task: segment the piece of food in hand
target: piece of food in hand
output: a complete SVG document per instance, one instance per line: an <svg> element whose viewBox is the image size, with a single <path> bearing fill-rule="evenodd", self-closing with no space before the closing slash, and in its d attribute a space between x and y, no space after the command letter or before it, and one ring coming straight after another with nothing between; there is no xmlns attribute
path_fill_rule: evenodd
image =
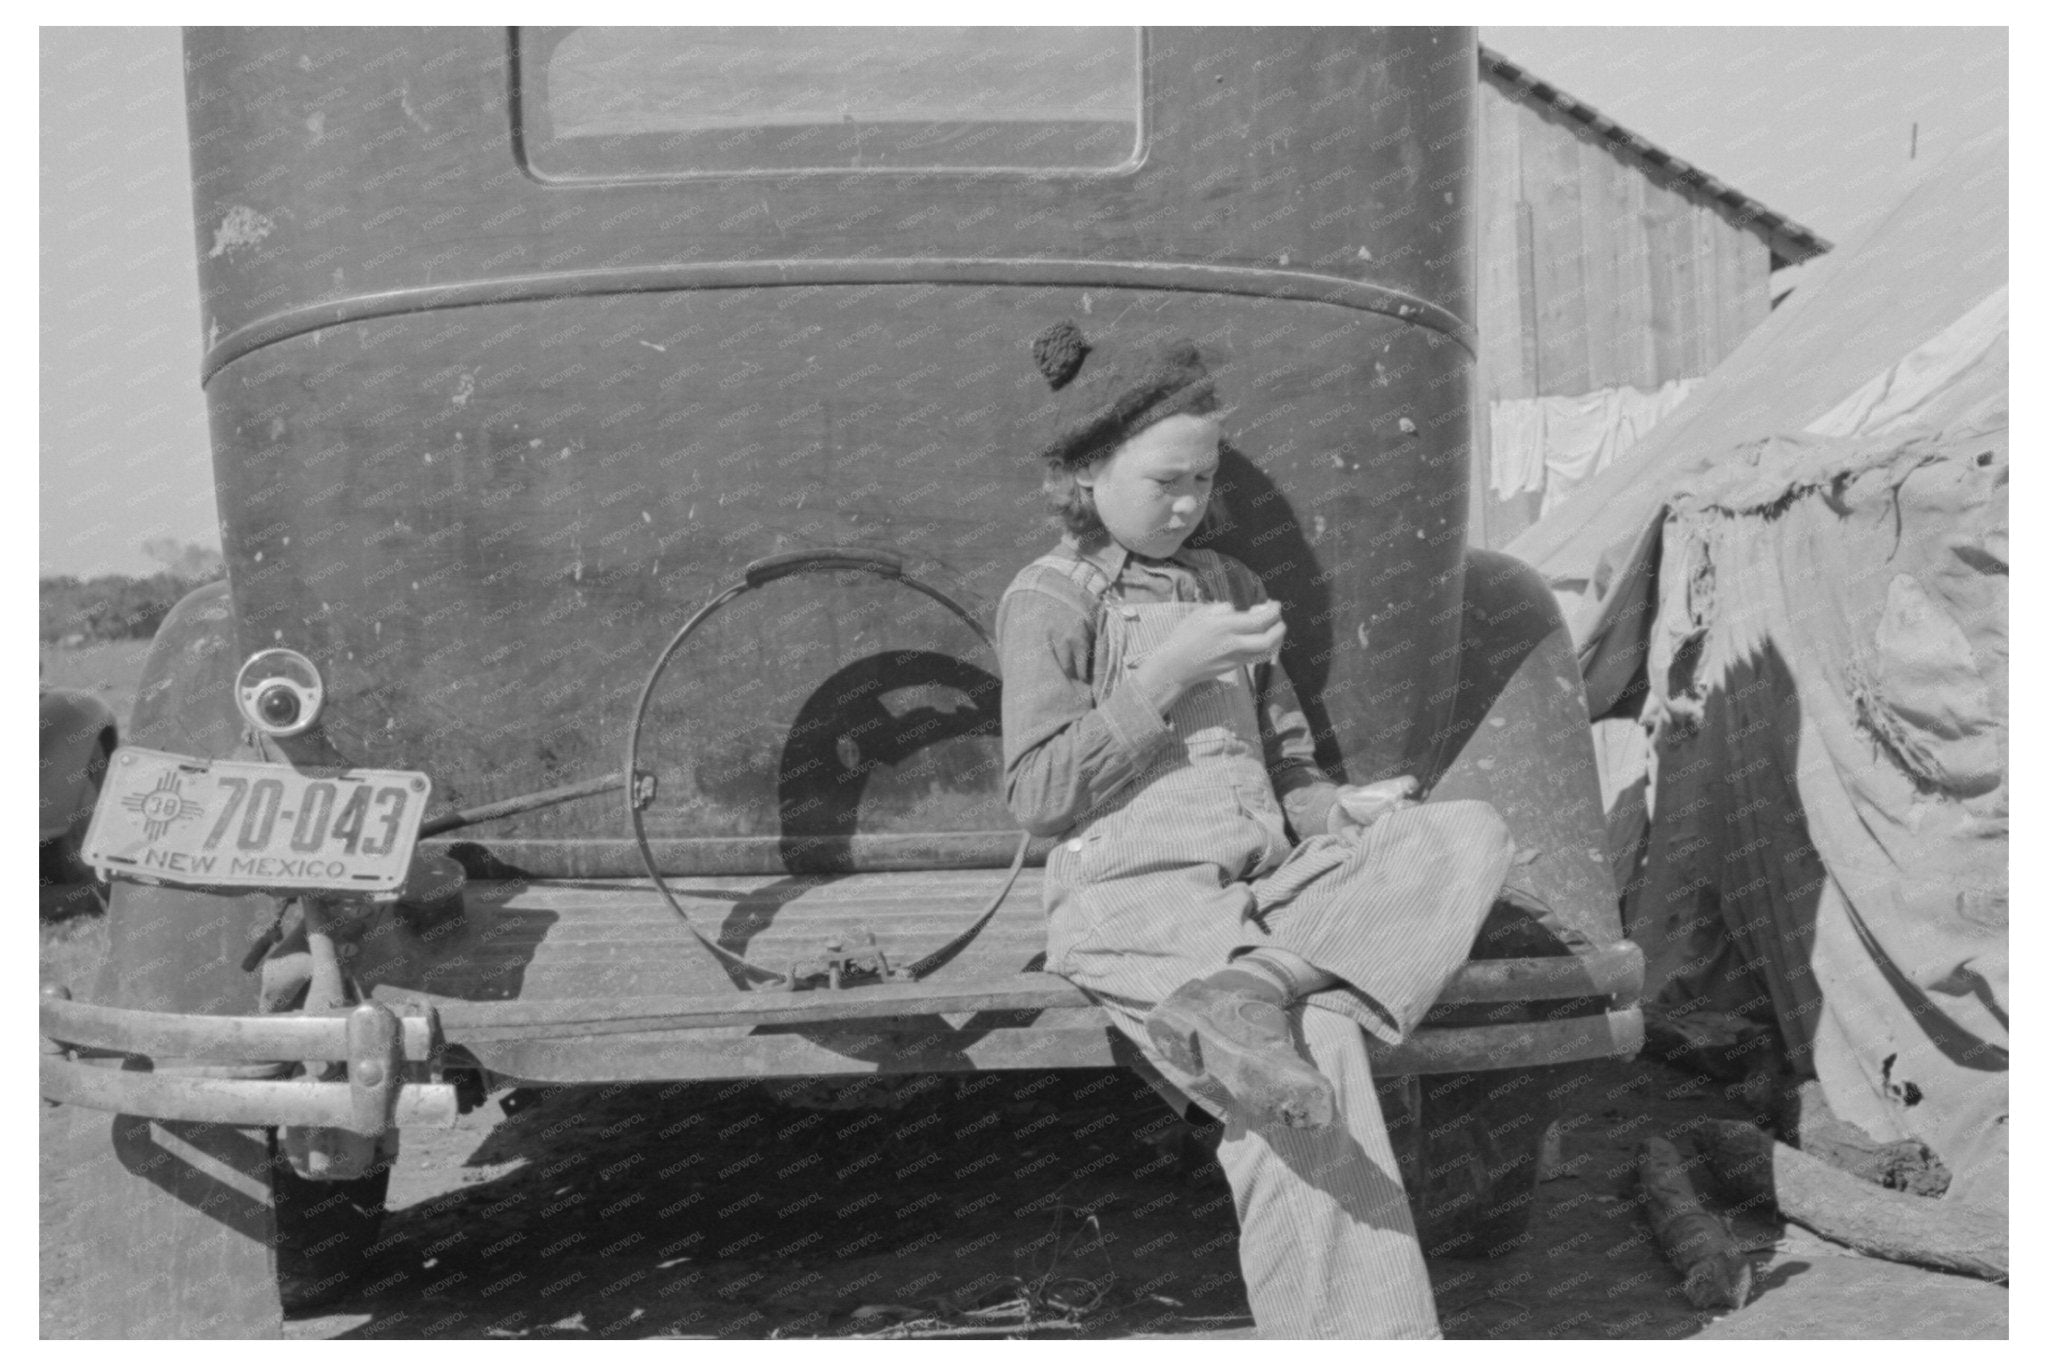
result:
<svg viewBox="0 0 2048 1366"><path fill-rule="evenodd" d="M1277 660L1281 643L1285 637L1286 628L1280 604L1269 600L1243 609L1226 609L1231 628L1248 636L1273 633L1271 648L1252 658L1234 661L1219 669L1214 676L1223 681L1237 681L1240 669L1253 669Z"/></svg>
<svg viewBox="0 0 2048 1366"><path fill-rule="evenodd" d="M1207 680L1233 681L1244 669L1277 651L1286 629L1277 604L1261 604L1243 611L1226 602L1203 604L1189 611L1164 641L1133 665L1133 676L1162 711L1170 709L1188 689Z"/></svg>
<svg viewBox="0 0 2048 1366"><path fill-rule="evenodd" d="M1280 631L1280 637L1271 650L1252 662L1248 667L1256 667L1277 663L1287 629L1283 619L1281 605L1277 602L1269 600L1252 607L1248 612L1258 614L1258 625L1262 630L1278 623Z"/></svg>
<svg viewBox="0 0 2048 1366"><path fill-rule="evenodd" d="M1414 804L1420 782L1410 774L1375 783L1342 788L1329 814L1327 828L1333 835L1349 827L1366 827L1393 811Z"/></svg>

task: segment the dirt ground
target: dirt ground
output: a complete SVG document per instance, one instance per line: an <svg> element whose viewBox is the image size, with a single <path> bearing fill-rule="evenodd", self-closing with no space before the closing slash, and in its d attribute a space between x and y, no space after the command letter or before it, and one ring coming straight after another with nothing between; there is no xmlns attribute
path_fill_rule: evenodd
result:
<svg viewBox="0 0 2048 1366"><path fill-rule="evenodd" d="M478 1338L979 1336L1005 1333L1043 1338L1251 1337L1228 1190L1201 1142L1134 1075L1109 1071L1000 1073L901 1080L856 1093L750 1082L498 1092L454 1130L406 1132L374 1271L359 1296L285 1326L297 1338ZM1708 1080L1647 1060L1603 1065L1558 1127L1530 1233L1521 1247L1492 1261L1434 1260L1430 1268L1444 1331L1449 1338L2005 1337L2005 1289L1865 1258L1753 1213L1734 1216L1731 1226L1756 1265L1757 1296L1740 1313L1693 1311L1646 1227L1632 1173L1636 1146L1649 1133L1681 1136L1703 1117L1745 1118L1745 1107ZM76 1191L59 1159L96 1117L46 1106L42 1112L42 1335L91 1336L93 1309L70 1294L88 1254L51 1236ZM78 981L94 955L96 917L44 929L44 972Z"/></svg>

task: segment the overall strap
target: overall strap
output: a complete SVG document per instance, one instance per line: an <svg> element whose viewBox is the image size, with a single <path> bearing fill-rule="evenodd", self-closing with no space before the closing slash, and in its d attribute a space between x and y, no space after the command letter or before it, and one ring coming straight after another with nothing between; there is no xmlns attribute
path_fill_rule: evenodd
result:
<svg viewBox="0 0 2048 1366"><path fill-rule="evenodd" d="M1104 601L1111 584L1107 575L1096 566L1076 556L1050 550L1033 560L1020 571L1009 592L1028 588L1068 604L1082 616L1088 631L1088 669L1091 679L1097 681L1096 696L1100 701L1101 654L1104 631Z"/></svg>
<svg viewBox="0 0 2048 1366"><path fill-rule="evenodd" d="M1060 567L1071 582L1099 606L1113 586L1108 576L1099 566L1086 559L1049 556L1048 559L1061 561Z"/></svg>
<svg viewBox="0 0 2048 1366"><path fill-rule="evenodd" d="M1096 680L1097 697L1118 661L1103 659L1105 637L1116 634L1104 630L1108 595L1113 586L1111 580L1099 567L1084 559L1051 551L1035 560L1028 568L1042 569L1068 582L1084 602L1083 610L1090 623L1091 672Z"/></svg>

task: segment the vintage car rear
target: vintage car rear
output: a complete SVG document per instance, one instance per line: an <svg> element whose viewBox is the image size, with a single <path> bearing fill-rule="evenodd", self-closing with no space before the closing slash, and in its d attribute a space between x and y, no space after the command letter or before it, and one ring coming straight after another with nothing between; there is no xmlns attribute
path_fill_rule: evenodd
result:
<svg viewBox="0 0 2048 1366"><path fill-rule="evenodd" d="M996 664L984 635L1008 577L1051 542L1031 452L1042 393L1027 339L1063 316L1103 336L1191 336L1220 361L1227 438L1217 547L1245 560L1288 607L1287 663L1334 773L1354 782L1417 772L1436 796L1492 800L1523 849L1516 886L1427 1028L1378 1060L1424 1225L1454 1249L1508 1236L1525 1216L1550 1066L1634 1051L1639 960L1620 933L1576 666L1547 592L1516 564L1464 546L1472 356L1468 122L1474 54L1464 31L744 30L195 31L186 44L210 413L228 583L187 599L158 635L128 740L171 757L329 773L420 773L431 783L422 849L450 855L468 883L352 902L324 884L222 886L160 866L115 879L109 964L81 1001L45 1001L45 1093L115 1110L117 1151L278 1124L375 1140L400 1123L453 1121L455 1072L497 1084L1103 1065L1131 1061L1080 993L1043 973L1037 865L1001 801ZM295 929L314 958L328 944L356 1011L262 992ZM252 1157L223 1180L275 1186L287 1251L309 1237L302 1176ZM150 1186L153 1216L197 1223L198 1176ZM341 1182L359 1229L382 1196L375 1176ZM223 1268L247 1255L234 1231L190 1235ZM1419 1080L1490 1070L1523 1082L1428 1089ZM265 716L264 688L303 666L294 703ZM92 1053L154 1061L86 1078ZM143 1301L135 1330L181 1321Z"/></svg>

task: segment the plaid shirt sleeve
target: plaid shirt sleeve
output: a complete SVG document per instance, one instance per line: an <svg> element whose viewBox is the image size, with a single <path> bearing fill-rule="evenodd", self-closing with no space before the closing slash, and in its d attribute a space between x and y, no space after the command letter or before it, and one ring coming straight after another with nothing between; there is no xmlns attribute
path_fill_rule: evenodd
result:
<svg viewBox="0 0 2048 1366"><path fill-rule="evenodd" d="M1098 707L1091 684L1094 603L1083 590L1055 572L1031 565L1010 585L997 610L996 632L1002 672L1002 714L1005 796L1013 815L1035 835L1059 835L1093 809L1109 801L1170 744L1173 732L1137 688L1120 688Z"/></svg>

